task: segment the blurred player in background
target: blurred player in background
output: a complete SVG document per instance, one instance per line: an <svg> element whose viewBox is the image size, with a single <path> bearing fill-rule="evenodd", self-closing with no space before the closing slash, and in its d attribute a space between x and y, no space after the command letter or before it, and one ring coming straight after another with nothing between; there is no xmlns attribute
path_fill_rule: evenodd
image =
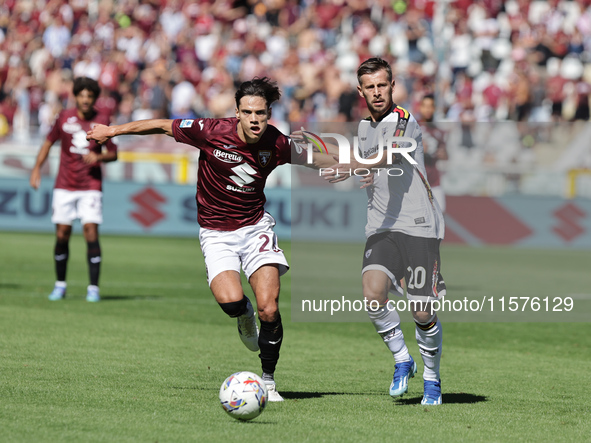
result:
<svg viewBox="0 0 591 443"><path fill-rule="evenodd" d="M86 139L86 132L96 124L109 124L109 115L99 114L94 107L96 101L100 94L100 88L98 82L85 76L74 79L73 88L76 108L61 112L41 148L30 177L30 185L37 190L41 179L41 169L47 158L51 147L57 140L61 140L60 165L53 192L52 222L56 224L56 241L54 252L56 275L56 282L49 299L53 301L63 299L66 294L66 273L69 254L69 241L71 234L73 220L80 219L87 244L87 256L90 279L86 299L90 302L100 302L99 279L101 259L101 250L99 242L98 225L102 223L102 172L101 163L115 161L117 157L117 146L112 142L105 143L105 151L100 144Z"/></svg>
<svg viewBox="0 0 591 443"><path fill-rule="evenodd" d="M440 375L439 371L442 346L442 328L430 302L445 294L445 285L440 273L441 264L439 247L444 231L444 220L441 210L433 197L426 175L423 157L422 133L417 121L409 112L393 103L394 82L391 68L387 62L378 58L371 58L360 64L357 73L359 94L364 98L371 116L360 122L358 132L361 158L377 158L378 147L387 136L412 137L417 143L416 149L408 153L417 164L413 164L397 152L392 165L385 156L371 167L398 171L392 175L383 170L373 174L373 185L367 187L368 203L366 234L367 240L364 253L362 276L363 295L370 307L373 300L379 303L379 309L368 309L369 316L376 330L394 356L395 368L389 392L395 399L408 391L408 381L417 373L417 365L409 353L400 325L400 316L388 299L389 292L403 296L417 303L410 303L415 324L415 334L424 364L424 394L421 404L437 405L442 403ZM324 175L327 180L337 182L348 177L339 177L338 172L368 167L352 159L351 164L338 164L334 173Z"/></svg>
<svg viewBox="0 0 591 443"><path fill-rule="evenodd" d="M445 213L446 205L446 199L444 191L441 185L441 173L436 165L439 160L448 160L448 155L446 145L446 134L434 124L435 106L434 96L430 94L423 96L419 107L420 121L426 123L421 125L423 130L424 162L428 180L431 190L443 213Z"/></svg>
<svg viewBox="0 0 591 443"><path fill-rule="evenodd" d="M271 115L271 104L281 97L277 86L267 78L256 78L241 84L235 95L236 118L177 119L173 120L157 119L132 122L117 126L95 126L88 134L88 139L104 143L116 136L127 134L165 134L200 149L196 199L197 199L200 244L205 260L208 282L215 299L226 314L237 319L239 336L248 349L255 352L259 350L262 367L262 377L268 387L270 401L284 401L276 389L274 375L283 339L283 327L278 305L280 278L288 269L288 264L273 231L275 220L264 209L265 200L264 189L267 177L279 165L293 162L305 165L307 153L267 122ZM261 328L259 334L252 304L244 294L240 277L241 266L255 294ZM335 164L332 156L314 153L315 167L327 167Z"/></svg>

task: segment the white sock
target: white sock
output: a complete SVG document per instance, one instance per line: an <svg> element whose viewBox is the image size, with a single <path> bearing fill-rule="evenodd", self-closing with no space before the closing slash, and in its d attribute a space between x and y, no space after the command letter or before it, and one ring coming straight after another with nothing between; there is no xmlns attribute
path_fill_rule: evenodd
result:
<svg viewBox="0 0 591 443"><path fill-rule="evenodd" d="M436 381L440 381L440 363L442 347L442 329L440 321L438 319L436 323L431 322L426 324L416 324L416 337L424 365L424 370L423 377L425 380Z"/></svg>
<svg viewBox="0 0 591 443"><path fill-rule="evenodd" d="M410 361L410 355L407 347L404 340L404 335L399 327L384 334L380 334L393 355L396 363L406 362Z"/></svg>
<svg viewBox="0 0 591 443"><path fill-rule="evenodd" d="M379 307L377 310L368 309L368 315L376 330L392 353L397 363L406 361L410 361L410 356L404 340L403 332L398 328L400 323L400 319L399 315L395 309L389 310L387 304Z"/></svg>
<svg viewBox="0 0 591 443"><path fill-rule="evenodd" d="M55 287L60 288L64 288L64 290L67 286L67 283L64 281L57 281L56 280Z"/></svg>

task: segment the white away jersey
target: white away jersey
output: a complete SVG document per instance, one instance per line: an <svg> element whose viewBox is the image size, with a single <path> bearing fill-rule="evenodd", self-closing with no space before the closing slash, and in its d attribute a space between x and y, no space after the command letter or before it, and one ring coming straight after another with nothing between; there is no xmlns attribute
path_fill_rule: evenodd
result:
<svg viewBox="0 0 591 443"><path fill-rule="evenodd" d="M402 136L414 138L417 143L416 150L408 154L419 164L414 165L398 153L392 165L387 165L386 169L392 169L389 175L385 169L374 173L374 185L367 188L368 196L368 206L366 232L366 237L386 231L396 231L418 237L442 239L444 234L444 220L441 210L432 195L426 176L421 130L417 121L409 112L394 104L391 112L387 113L378 123L363 119L358 127L359 149L362 158L369 158L377 153L379 140L394 136Z"/></svg>

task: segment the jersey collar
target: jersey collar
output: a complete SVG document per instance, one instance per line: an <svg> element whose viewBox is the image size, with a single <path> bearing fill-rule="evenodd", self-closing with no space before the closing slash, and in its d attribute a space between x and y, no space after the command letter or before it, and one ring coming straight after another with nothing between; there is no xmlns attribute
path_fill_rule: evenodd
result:
<svg viewBox="0 0 591 443"><path fill-rule="evenodd" d="M396 103L393 102L391 108L387 111L382 114L376 121L376 123L378 123L380 122L390 114L392 113L397 106Z"/></svg>

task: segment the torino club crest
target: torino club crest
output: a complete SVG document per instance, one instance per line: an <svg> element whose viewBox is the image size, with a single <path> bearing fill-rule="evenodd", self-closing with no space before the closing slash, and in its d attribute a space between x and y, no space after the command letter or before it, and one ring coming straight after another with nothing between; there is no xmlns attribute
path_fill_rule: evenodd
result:
<svg viewBox="0 0 591 443"><path fill-rule="evenodd" d="M269 163L271 158L272 152L273 151L267 150L262 150L258 152L258 154L259 162L262 167L266 167Z"/></svg>

